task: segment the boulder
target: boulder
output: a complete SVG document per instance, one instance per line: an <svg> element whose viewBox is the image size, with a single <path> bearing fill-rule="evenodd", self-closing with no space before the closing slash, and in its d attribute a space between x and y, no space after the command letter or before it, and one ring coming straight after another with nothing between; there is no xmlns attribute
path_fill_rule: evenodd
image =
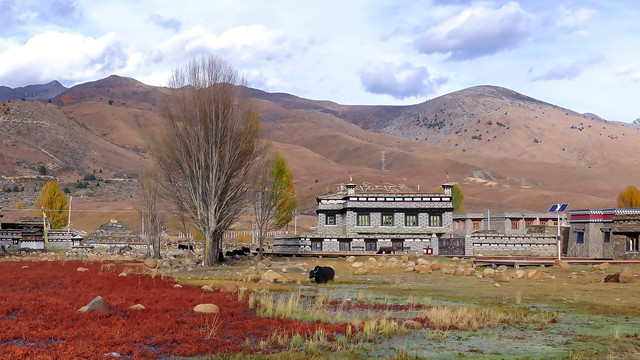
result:
<svg viewBox="0 0 640 360"><path fill-rule="evenodd" d="M205 304L200 304L196 305L193 309L194 312L199 313L219 313L219 308L217 305L209 303L203 303Z"/></svg>
<svg viewBox="0 0 640 360"><path fill-rule="evenodd" d="M491 268L486 268L482 271L482 275L485 277L490 277L494 275L495 274L495 270Z"/></svg>
<svg viewBox="0 0 640 360"><path fill-rule="evenodd" d="M354 263L356 261L356 257L354 256L348 256L346 259L346 261L350 263Z"/></svg>
<svg viewBox="0 0 640 360"><path fill-rule="evenodd" d="M503 272L501 272L494 275L493 280L496 282L509 282L510 280L509 276L505 273Z"/></svg>
<svg viewBox="0 0 640 360"><path fill-rule="evenodd" d="M407 255L402 255L400 259L404 262L407 262L409 260Z"/></svg>
<svg viewBox="0 0 640 360"><path fill-rule="evenodd" d="M85 272L89 271L89 269L85 267L78 267L77 270L77 272Z"/></svg>
<svg viewBox="0 0 640 360"><path fill-rule="evenodd" d="M296 281L291 275L287 274L282 274L278 280L280 282L286 284L296 282Z"/></svg>
<svg viewBox="0 0 640 360"><path fill-rule="evenodd" d="M532 270L527 274L527 278L530 280L539 280L551 278L551 275L538 269L534 269L536 270Z"/></svg>
<svg viewBox="0 0 640 360"><path fill-rule="evenodd" d="M213 293L214 291L214 289L209 285L203 285L201 289L202 289L203 293Z"/></svg>
<svg viewBox="0 0 640 360"><path fill-rule="evenodd" d="M465 270L466 269L459 267L453 271L453 275L458 276L465 276Z"/></svg>
<svg viewBox="0 0 640 360"><path fill-rule="evenodd" d="M182 288L182 285L180 284L175 284L174 283L173 288Z"/></svg>
<svg viewBox="0 0 640 360"><path fill-rule="evenodd" d="M457 257L453 257L452 260L454 261L458 261L461 260Z"/></svg>
<svg viewBox="0 0 640 360"><path fill-rule="evenodd" d="M496 270L500 272L503 272L507 270L507 266L505 265L502 265L498 266Z"/></svg>
<svg viewBox="0 0 640 360"><path fill-rule="evenodd" d="M128 275L127 272L124 271L122 272L117 276L122 277L126 277Z"/></svg>
<svg viewBox="0 0 640 360"><path fill-rule="evenodd" d="M522 270L515 270L511 275L512 278L516 279L520 279L525 277L526 273Z"/></svg>
<svg viewBox="0 0 640 360"><path fill-rule="evenodd" d="M440 264L436 263L432 263L434 264L431 264L431 270L436 271L441 269L441 268Z"/></svg>
<svg viewBox="0 0 640 360"><path fill-rule="evenodd" d="M429 265L429 263L426 259L422 258L418 258L417 260L416 258L416 264L419 265Z"/></svg>
<svg viewBox="0 0 640 360"><path fill-rule="evenodd" d="M377 261L375 258L371 257L367 259L367 262L372 263L376 263Z"/></svg>
<svg viewBox="0 0 640 360"><path fill-rule="evenodd" d="M144 265L149 268L154 269L157 267L157 260L155 259L145 259L143 262Z"/></svg>
<svg viewBox="0 0 640 360"><path fill-rule="evenodd" d="M419 264L414 267L414 268L418 273L423 274L430 273L431 271L431 267L427 265Z"/></svg>
<svg viewBox="0 0 640 360"><path fill-rule="evenodd" d="M264 272L261 277L261 280L272 283L278 282L280 280L281 276L280 274L271 270L267 270L269 271Z"/></svg>
<svg viewBox="0 0 640 360"><path fill-rule="evenodd" d="M89 312L98 312L107 311L108 307L106 303L102 297L101 296L97 296L86 305L77 310L84 313Z"/></svg>
<svg viewBox="0 0 640 360"><path fill-rule="evenodd" d="M464 275L467 276L475 276L476 272L476 270L472 268L465 268L464 271Z"/></svg>
<svg viewBox="0 0 640 360"><path fill-rule="evenodd" d="M611 264L607 262L599 264L595 265L594 264L594 268L600 270L607 270L611 268Z"/></svg>
<svg viewBox="0 0 640 360"><path fill-rule="evenodd" d="M378 258L378 262L385 262L385 264L388 260L385 256L381 256Z"/></svg>
<svg viewBox="0 0 640 360"><path fill-rule="evenodd" d="M269 267L273 264L272 263L271 259L267 258L266 258L260 262L267 267Z"/></svg>
<svg viewBox="0 0 640 360"><path fill-rule="evenodd" d="M553 266L558 268L562 270L563 271L570 271L571 269L571 267L569 263L565 261L557 259L555 261L554 259L554 264Z"/></svg>
<svg viewBox="0 0 640 360"><path fill-rule="evenodd" d="M363 266L364 264L360 262L354 262L351 266L354 268L358 268Z"/></svg>
<svg viewBox="0 0 640 360"><path fill-rule="evenodd" d="M238 287L236 284L232 283L225 283L220 286L219 291L222 293L234 293L238 291Z"/></svg>
<svg viewBox="0 0 640 360"><path fill-rule="evenodd" d="M142 310L147 309L141 304L134 304L129 307L130 310Z"/></svg>
<svg viewBox="0 0 640 360"><path fill-rule="evenodd" d="M632 280L633 274L630 268L626 267L622 269L622 270L619 274L619 278L620 282L625 283L627 283Z"/></svg>
<svg viewBox="0 0 640 360"><path fill-rule="evenodd" d="M412 265L408 265L410 266L406 266L403 271L406 272L413 272L415 269L416 268Z"/></svg>
<svg viewBox="0 0 640 360"><path fill-rule="evenodd" d="M359 268L357 268L354 272L353 274L358 275L362 275L367 274L367 269L366 269L363 267Z"/></svg>

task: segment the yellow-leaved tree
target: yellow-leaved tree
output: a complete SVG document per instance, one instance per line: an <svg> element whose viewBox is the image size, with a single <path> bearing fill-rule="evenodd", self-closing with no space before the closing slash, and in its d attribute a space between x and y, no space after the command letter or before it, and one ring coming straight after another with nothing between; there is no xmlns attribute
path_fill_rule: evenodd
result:
<svg viewBox="0 0 640 360"><path fill-rule="evenodd" d="M36 202L40 208L44 208L45 214L50 220L51 228L55 229L62 228L67 225L67 215L66 211L68 210L67 202L66 198L57 181L48 181L42 188Z"/></svg>
<svg viewBox="0 0 640 360"><path fill-rule="evenodd" d="M640 208L640 189L633 185L629 185L626 189L619 194L617 200L617 208Z"/></svg>

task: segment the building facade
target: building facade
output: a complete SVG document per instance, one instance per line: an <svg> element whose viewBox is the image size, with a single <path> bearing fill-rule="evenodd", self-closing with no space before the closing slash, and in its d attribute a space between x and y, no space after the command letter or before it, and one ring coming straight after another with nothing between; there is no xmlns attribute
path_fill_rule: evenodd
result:
<svg viewBox="0 0 640 360"><path fill-rule="evenodd" d="M635 259L640 259L639 247L640 225L640 209L584 209L570 211L570 220L571 228L567 256L626 260Z"/></svg>
<svg viewBox="0 0 640 360"><path fill-rule="evenodd" d="M431 248L430 252L437 253L438 239L446 234L451 234L453 222L452 214L453 210L451 190L453 184L443 184L444 193L356 193L356 184L347 184L344 192L317 197L317 233L297 236L277 237L274 241L274 251L352 252L374 252L393 247L396 251L421 252Z"/></svg>

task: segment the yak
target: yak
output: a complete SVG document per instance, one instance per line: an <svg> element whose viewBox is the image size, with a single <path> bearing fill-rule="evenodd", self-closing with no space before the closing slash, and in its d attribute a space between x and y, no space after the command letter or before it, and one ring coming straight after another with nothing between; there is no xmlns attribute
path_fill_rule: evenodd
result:
<svg viewBox="0 0 640 360"><path fill-rule="evenodd" d="M181 250L192 250L193 252L194 248L193 250L193 245L182 244L178 244L178 249Z"/></svg>
<svg viewBox="0 0 640 360"><path fill-rule="evenodd" d="M395 254L396 252L396 248L394 247L381 247L377 252L377 254Z"/></svg>
<svg viewBox="0 0 640 360"><path fill-rule="evenodd" d="M309 278L311 279L315 278L315 283L327 283L330 279L333 283L335 273L333 268L327 267L316 266L314 269L309 272Z"/></svg>

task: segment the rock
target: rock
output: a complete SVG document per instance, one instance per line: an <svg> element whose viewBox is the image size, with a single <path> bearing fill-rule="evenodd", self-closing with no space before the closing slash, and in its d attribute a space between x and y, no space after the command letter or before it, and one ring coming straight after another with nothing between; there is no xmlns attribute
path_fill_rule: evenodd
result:
<svg viewBox="0 0 640 360"><path fill-rule="evenodd" d="M619 283L620 281L619 277L620 275L618 272L617 274L613 274L605 276L605 277L603 280L604 283Z"/></svg>
<svg viewBox="0 0 640 360"><path fill-rule="evenodd" d="M356 257L354 256L348 256L346 259L346 261L350 263L354 263L356 261Z"/></svg>
<svg viewBox="0 0 640 360"><path fill-rule="evenodd" d="M476 270L472 268L465 268L464 273L465 276L474 276L476 274Z"/></svg>
<svg viewBox="0 0 640 360"><path fill-rule="evenodd" d="M171 260L167 259L168 260L164 260L161 264L162 267L170 267L174 264L173 263Z"/></svg>
<svg viewBox="0 0 640 360"><path fill-rule="evenodd" d="M390 262L395 262L399 261L397 257L396 259L395 255L394 257L391 257L387 260Z"/></svg>
<svg viewBox="0 0 640 360"><path fill-rule="evenodd" d="M422 274L429 273L431 272L431 268L429 265L419 264L414 267L414 268L418 273Z"/></svg>
<svg viewBox="0 0 640 360"><path fill-rule="evenodd" d="M291 275L287 274L282 274L278 280L280 282L285 284L290 283L296 282L294 278Z"/></svg>
<svg viewBox="0 0 640 360"><path fill-rule="evenodd" d="M405 328L412 329L421 329L423 328L422 324L414 320L408 319L403 322L403 326L404 324Z"/></svg>
<svg viewBox="0 0 640 360"><path fill-rule="evenodd" d="M413 265L408 265L410 266L406 266L403 271L406 272L413 272L415 269Z"/></svg>
<svg viewBox="0 0 640 360"><path fill-rule="evenodd" d="M97 296L86 305L77 310L84 313L89 312L99 312L106 311L109 309L108 308L105 301L104 300L101 296Z"/></svg>
<svg viewBox="0 0 640 360"><path fill-rule="evenodd" d="M539 280L551 278L551 275L538 269L534 270L532 270L527 274L527 278L530 280Z"/></svg>
<svg viewBox="0 0 640 360"><path fill-rule="evenodd" d="M619 274L619 278L620 282L625 283L627 283L632 280L633 274L630 268L626 267L622 269L622 270Z"/></svg>
<svg viewBox="0 0 640 360"><path fill-rule="evenodd" d="M180 284L175 284L174 283L173 288L182 288L182 285Z"/></svg>
<svg viewBox="0 0 640 360"><path fill-rule="evenodd" d="M281 276L280 274L271 270L267 270L269 271L264 272L261 277L261 280L272 283L278 282L280 280Z"/></svg>
<svg viewBox="0 0 640 360"><path fill-rule="evenodd" d="M77 270L77 272L85 272L89 271L89 269L85 267L78 267Z"/></svg>
<svg viewBox="0 0 640 360"><path fill-rule="evenodd" d="M402 255L400 259L404 262L407 262L409 260L407 255Z"/></svg>
<svg viewBox="0 0 640 360"><path fill-rule="evenodd" d="M417 260L416 258L416 264L419 265L429 265L429 263L426 259L422 258L418 258Z"/></svg>
<svg viewBox="0 0 640 360"><path fill-rule="evenodd" d="M127 275L127 273L123 271L123 272L118 275L120 277L126 277Z"/></svg>
<svg viewBox="0 0 640 360"><path fill-rule="evenodd" d="M272 263L272 262L270 258L266 258L262 260L261 263L267 267L271 267Z"/></svg>
<svg viewBox="0 0 640 360"><path fill-rule="evenodd" d="M491 268L486 268L482 271L482 275L485 277L490 277L494 275L495 274L495 270Z"/></svg>
<svg viewBox="0 0 640 360"><path fill-rule="evenodd" d="M601 270L607 270L611 268L611 264L607 262L599 264L598 265L594 265L594 268Z"/></svg>
<svg viewBox="0 0 640 360"><path fill-rule="evenodd" d="M367 262L372 263L376 263L377 261L375 258L371 257L367 259Z"/></svg>
<svg viewBox="0 0 640 360"><path fill-rule="evenodd" d="M141 304L134 304L129 307L130 310L142 310L147 309Z"/></svg>
<svg viewBox="0 0 640 360"><path fill-rule="evenodd" d="M515 279L519 279L524 278L526 274L525 273L523 270L515 270L511 275L511 277Z"/></svg>
<svg viewBox="0 0 640 360"><path fill-rule="evenodd" d="M554 259L554 265L552 266L559 268L563 271L570 271L571 269L571 268L570 264L565 261L561 261L563 260L556 259L555 261Z"/></svg>
<svg viewBox="0 0 640 360"><path fill-rule="evenodd" d="M26 265L25 265L21 267L23 268L21 269L27 269L30 267Z"/></svg>
<svg viewBox="0 0 640 360"><path fill-rule="evenodd" d="M386 263L388 260L386 256L381 256L378 258L378 262L381 262Z"/></svg>
<svg viewBox="0 0 640 360"><path fill-rule="evenodd" d="M500 287L502 286L498 283L494 283L494 286L496 287Z"/></svg>
<svg viewBox="0 0 640 360"><path fill-rule="evenodd" d="M203 285L201 289L202 289L203 293L213 293L214 291L214 289L209 285Z"/></svg>
<svg viewBox="0 0 640 360"><path fill-rule="evenodd" d="M360 262L354 262L351 266L354 268L358 268L364 266L364 264Z"/></svg>
<svg viewBox="0 0 640 360"><path fill-rule="evenodd" d="M367 274L367 269L366 269L363 267L356 269L353 274L358 275L362 275Z"/></svg>
<svg viewBox="0 0 640 360"><path fill-rule="evenodd" d="M193 309L194 312L199 313L219 313L219 308L217 305L209 303L203 303L205 304L200 304L196 305Z"/></svg>
<svg viewBox="0 0 640 360"><path fill-rule="evenodd" d="M464 276L465 274L465 269L460 267L459 267L454 270L453 275L458 276Z"/></svg>
<svg viewBox="0 0 640 360"><path fill-rule="evenodd" d="M461 260L457 257L453 257L452 260L454 261L458 261Z"/></svg>
<svg viewBox="0 0 640 360"><path fill-rule="evenodd" d="M185 257L183 260L183 264L188 265L196 265L198 262L196 258L192 257Z"/></svg>
<svg viewBox="0 0 640 360"><path fill-rule="evenodd" d="M509 282L510 280L509 276L505 273L501 272L494 275L493 280L496 282Z"/></svg>
<svg viewBox="0 0 640 360"><path fill-rule="evenodd" d="M222 293L233 293L237 292L238 288L238 287L236 284L232 283L225 283L220 286L219 291Z"/></svg>
<svg viewBox="0 0 640 360"><path fill-rule="evenodd" d="M288 271L286 267L283 267L281 270L282 273L287 273L287 271Z"/></svg>
<svg viewBox="0 0 640 360"><path fill-rule="evenodd" d="M436 263L432 263L434 264L431 264L431 270L436 271L441 269L441 268L440 264Z"/></svg>
<svg viewBox="0 0 640 360"><path fill-rule="evenodd" d="M149 268L154 269L157 267L157 260L155 259L145 259L143 262L143 264Z"/></svg>

